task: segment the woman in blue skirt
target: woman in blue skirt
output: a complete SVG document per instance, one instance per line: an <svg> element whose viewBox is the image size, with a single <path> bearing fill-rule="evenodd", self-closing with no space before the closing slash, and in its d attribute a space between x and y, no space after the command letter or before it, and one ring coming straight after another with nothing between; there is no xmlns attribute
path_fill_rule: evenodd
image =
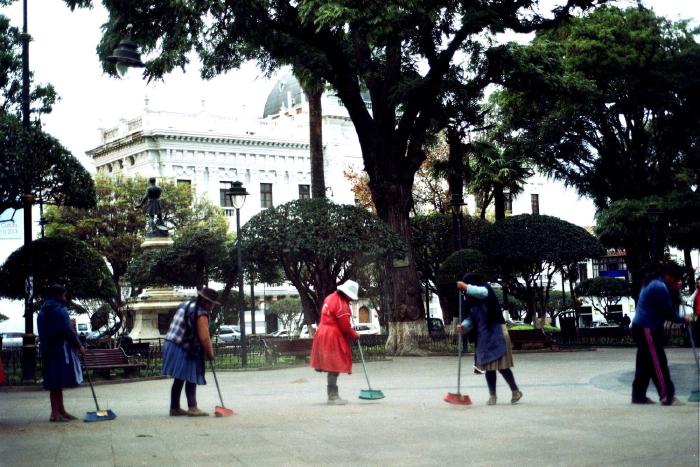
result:
<svg viewBox="0 0 700 467"><path fill-rule="evenodd" d="M85 351L70 321L66 306L68 302L66 289L59 285L53 285L47 291L46 298L37 317L37 326L41 344L40 348L43 365L43 388L50 391L51 414L50 422L63 422L77 419L67 411L64 406L62 389L79 386L83 379L78 353L83 354Z"/></svg>
<svg viewBox="0 0 700 467"><path fill-rule="evenodd" d="M176 311L166 336L163 351L163 363L162 374L173 377L174 381L171 390L170 416L205 416L209 414L198 409L196 397L196 387L200 384L206 384L204 376L204 359L213 360L214 356L209 330L210 313L215 304L219 304L217 292L209 288L205 288L199 293L197 298L181 303ZM180 398L184 385L188 406L186 411L180 408Z"/></svg>

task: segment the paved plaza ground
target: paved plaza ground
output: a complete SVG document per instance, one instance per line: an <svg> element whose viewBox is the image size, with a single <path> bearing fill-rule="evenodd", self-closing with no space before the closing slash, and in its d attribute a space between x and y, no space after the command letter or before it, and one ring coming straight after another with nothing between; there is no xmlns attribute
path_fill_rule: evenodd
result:
<svg viewBox="0 0 700 467"><path fill-rule="evenodd" d="M117 420L95 423L48 423L49 407L47 392L30 390L0 392L0 466L185 466L204 465L289 466L312 465L380 465L385 466L452 465L517 466L570 465L699 466L700 415L697 402L678 407L641 406L629 404L635 350L626 348L590 351L516 354L515 376L525 395L520 403L512 407L508 388L499 376L498 406L485 406L488 395L484 378L471 373L471 356L464 357L462 389L475 403L468 407L448 405L441 398L456 386L456 357L427 357L401 358L368 364L372 385L387 394L381 401L360 401L357 396L366 385L360 364L353 375L339 377L340 394L351 401L347 406L325 406L325 376L305 367L265 371L221 372L219 376L226 404L238 413L231 418L168 418L169 379L96 386L100 404L117 412ZM668 355L679 398L685 401L698 384L693 357L689 349L668 349ZM67 409L79 416L95 408L88 386L64 392ZM209 384L198 389L200 407L211 411L218 402L214 380L208 374ZM648 395L657 398L652 386Z"/></svg>

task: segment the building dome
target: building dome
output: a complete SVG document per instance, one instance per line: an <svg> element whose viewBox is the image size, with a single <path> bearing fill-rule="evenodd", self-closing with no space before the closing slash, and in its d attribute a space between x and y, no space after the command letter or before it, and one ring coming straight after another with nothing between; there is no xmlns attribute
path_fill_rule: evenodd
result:
<svg viewBox="0 0 700 467"><path fill-rule="evenodd" d="M289 72L276 83L268 96L264 107L263 118L280 113L284 109L290 109L302 104L303 98L303 92L297 79Z"/></svg>

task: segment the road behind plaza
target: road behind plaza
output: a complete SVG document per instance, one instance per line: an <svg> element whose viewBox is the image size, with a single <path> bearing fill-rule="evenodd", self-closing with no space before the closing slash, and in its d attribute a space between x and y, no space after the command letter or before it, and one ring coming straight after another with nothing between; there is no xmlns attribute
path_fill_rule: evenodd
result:
<svg viewBox="0 0 700 467"><path fill-rule="evenodd" d="M629 404L635 349L601 349L593 351L516 354L515 376L525 395L520 403L512 407L508 388L499 376L498 406L485 406L488 395L484 378L471 373L471 355L464 358L462 387L475 403L471 406L450 406L441 398L456 386L456 357L408 357L367 364L373 386L384 391L386 398L379 401L360 401L357 396L366 385L360 364L355 366L355 374L338 378L342 396L351 402L346 406L325 406L325 375L304 367L265 371L221 372L219 376L226 404L238 413L230 418L167 417L170 379L96 386L100 403L119 414L115 421L95 423L49 423L48 395L41 391L0 391L0 465L5 466L183 466L206 465L290 466L303 465L381 465L385 466L446 465L574 465L697 466L699 462L700 418L697 402L680 407L641 406ZM698 382L690 349L669 349L668 355L679 398L685 401ZM64 392L68 410L79 416L94 408L88 386ZM212 377L208 374L209 384L198 389L199 407L211 411L218 401ZM648 395L657 398L653 385Z"/></svg>

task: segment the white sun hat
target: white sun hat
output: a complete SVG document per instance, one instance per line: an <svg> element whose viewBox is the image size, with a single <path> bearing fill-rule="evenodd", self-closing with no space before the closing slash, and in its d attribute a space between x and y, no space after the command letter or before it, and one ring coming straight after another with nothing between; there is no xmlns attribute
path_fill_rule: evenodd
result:
<svg viewBox="0 0 700 467"><path fill-rule="evenodd" d="M341 292L352 300L358 300L358 294L359 286L357 282L349 280L337 287L337 291Z"/></svg>

